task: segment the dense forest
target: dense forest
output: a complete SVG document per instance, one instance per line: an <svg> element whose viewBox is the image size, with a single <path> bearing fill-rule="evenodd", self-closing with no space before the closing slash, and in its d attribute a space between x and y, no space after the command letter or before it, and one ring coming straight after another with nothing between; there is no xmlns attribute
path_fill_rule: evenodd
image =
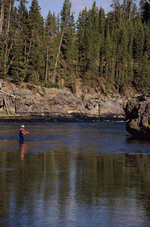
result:
<svg viewBox="0 0 150 227"><path fill-rule="evenodd" d="M77 21L75 23L74 14L71 10L71 2L68 0L64 0L63 6L59 15L56 15L50 11L45 19L41 16L40 8L37 0L32 0L29 12L26 7L27 0L21 0L17 9L14 5L15 0L1 0L0 7L0 78L18 84L22 82L28 82L47 87L56 87L61 88L64 86L68 87L74 94L76 91L76 82L77 78L81 79L83 85L93 87L96 92L113 91L117 91L122 94L130 87L138 91L148 93L150 89L150 1L141 0L138 9L134 0L123 0L121 4L119 0L112 0L111 11L106 15L103 7L97 8L95 0L90 10L85 9L79 13Z"/></svg>

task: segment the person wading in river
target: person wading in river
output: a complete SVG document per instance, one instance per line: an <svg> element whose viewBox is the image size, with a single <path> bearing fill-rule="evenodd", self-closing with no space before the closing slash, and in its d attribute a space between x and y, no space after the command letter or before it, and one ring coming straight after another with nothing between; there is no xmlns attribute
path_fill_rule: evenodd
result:
<svg viewBox="0 0 150 227"><path fill-rule="evenodd" d="M22 144L24 143L24 134L27 134L29 132L25 131L24 127L26 126L22 125L19 131L19 143Z"/></svg>

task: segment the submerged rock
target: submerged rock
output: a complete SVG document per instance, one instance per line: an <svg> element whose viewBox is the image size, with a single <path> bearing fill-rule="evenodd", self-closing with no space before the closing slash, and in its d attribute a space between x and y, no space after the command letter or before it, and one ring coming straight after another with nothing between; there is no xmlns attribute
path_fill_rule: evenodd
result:
<svg viewBox="0 0 150 227"><path fill-rule="evenodd" d="M150 97L146 96L138 96L128 101L126 107L125 105L124 109L126 116L126 129L129 133L135 137L145 138L146 139L150 139Z"/></svg>

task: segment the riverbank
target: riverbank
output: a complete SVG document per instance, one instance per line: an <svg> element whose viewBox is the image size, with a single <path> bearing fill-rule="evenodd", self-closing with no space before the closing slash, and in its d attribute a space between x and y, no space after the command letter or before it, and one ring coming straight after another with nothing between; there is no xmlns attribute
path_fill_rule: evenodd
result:
<svg viewBox="0 0 150 227"><path fill-rule="evenodd" d="M120 96L118 93L113 95L106 95L97 93L93 91L88 92L84 90L83 94L83 88L79 82L78 85L76 94L71 93L70 91L65 88L63 89L49 88L45 88L28 83L17 86L9 82L1 80L0 83L1 83L0 102L0 110L6 109L6 113L11 113L5 116L1 114L0 118L24 118L29 117L33 118L38 117L74 117L116 117L120 118L125 117L125 113L123 108L125 101L125 97Z"/></svg>
<svg viewBox="0 0 150 227"><path fill-rule="evenodd" d="M29 120L34 119L38 119L36 120L44 119L48 119L65 118L67 119L72 118L106 118L115 119L119 118L117 119L125 118L125 116L121 115L118 116L114 115L109 115L101 116L97 117L99 116L89 115L79 115L75 114L69 115L60 115L56 114L54 115L43 115L45 116L39 115L0 115L0 120L16 120L14 119L18 120L31 119Z"/></svg>

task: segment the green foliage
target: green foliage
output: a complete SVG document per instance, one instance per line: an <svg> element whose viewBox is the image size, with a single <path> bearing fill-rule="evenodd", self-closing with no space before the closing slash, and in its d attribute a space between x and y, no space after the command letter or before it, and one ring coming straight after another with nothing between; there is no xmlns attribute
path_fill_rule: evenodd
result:
<svg viewBox="0 0 150 227"><path fill-rule="evenodd" d="M150 90L150 59L149 61L148 56L146 52L144 56L142 59L142 60L137 67L136 76L137 77L135 77L138 82L138 89L144 93L148 94Z"/></svg>
<svg viewBox="0 0 150 227"><path fill-rule="evenodd" d="M10 110L7 111L4 107L4 109L0 110L0 115L14 115L15 113Z"/></svg>
<svg viewBox="0 0 150 227"><path fill-rule="evenodd" d="M76 78L81 77L84 85L94 88L97 91L103 90L102 86L104 85L108 91L117 89L120 93L124 93L129 86L133 86L137 89L143 91L149 91L149 85L150 71L149 67L150 55L150 2L145 0L140 0L140 9L138 13L133 1L112 1L112 11L108 13L106 18L104 10L96 6L96 2L94 1L91 10L86 8L80 12L77 22L74 21L74 14L71 10L71 2L68 0L64 0L63 6L60 14L56 16L49 11L45 21L41 15L40 8L38 4L38 0L32 0L29 12L26 7L26 1L20 0L20 4L18 8L13 7L14 0L10 8L10 1L6 1L4 11L4 22L0 39L0 78L5 79L9 76L16 83L20 84L22 81L37 84L45 84L46 87L55 87L66 86L70 89L72 93L76 93Z"/></svg>
<svg viewBox="0 0 150 227"><path fill-rule="evenodd" d="M45 87L50 88L60 88L59 84L51 81L50 82L46 82L45 85Z"/></svg>
<svg viewBox="0 0 150 227"><path fill-rule="evenodd" d="M28 41L29 43L27 57L28 66L27 67L27 74L26 81L40 81L44 80L45 68L45 61L46 49L45 36L44 21L40 13L40 8L37 0L33 0L30 8L28 20L28 27L29 37Z"/></svg>
<svg viewBox="0 0 150 227"><path fill-rule="evenodd" d="M143 56L144 40L144 31L141 19L138 16L137 18L134 22L134 32L135 30L134 37L133 52L133 57L138 60L141 60Z"/></svg>

